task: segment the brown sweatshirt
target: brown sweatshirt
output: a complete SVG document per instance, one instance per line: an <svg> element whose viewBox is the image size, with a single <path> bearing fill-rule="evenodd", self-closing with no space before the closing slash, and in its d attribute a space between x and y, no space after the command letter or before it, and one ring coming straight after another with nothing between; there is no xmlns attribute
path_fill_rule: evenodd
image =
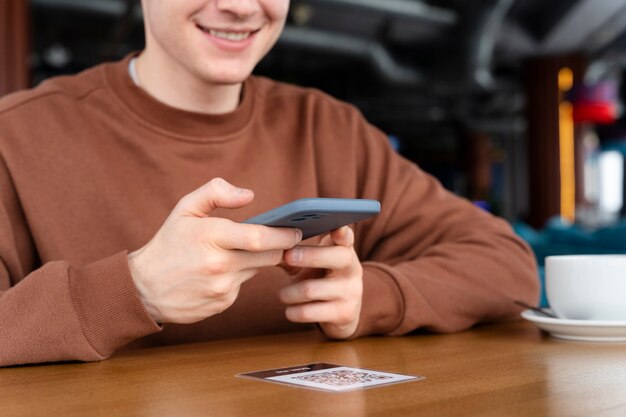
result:
<svg viewBox="0 0 626 417"><path fill-rule="evenodd" d="M134 285L127 264L127 253L144 245L152 237L180 198L216 176L255 191L256 197L251 205L237 210L218 209L213 215L240 221L289 201L305 197L338 197L378 199L383 209L378 217L355 225L356 250L364 268L364 300L357 336L376 334L400 335L419 328L440 332L458 331L481 321L513 318L518 311L512 299L536 302L538 286L533 255L505 223L444 190L437 181L391 150L384 134L367 123L355 108L318 92L251 76L245 84L241 105L230 114L209 115L176 110L157 101L134 85L128 73L128 58L120 62L102 65L74 76L51 79L36 88L0 99L0 365L69 360L103 360L122 347L150 346L302 330L311 327L288 322L277 294L290 280L280 268L267 268L243 285L236 303L224 312L193 325L156 324L146 312Z"/></svg>

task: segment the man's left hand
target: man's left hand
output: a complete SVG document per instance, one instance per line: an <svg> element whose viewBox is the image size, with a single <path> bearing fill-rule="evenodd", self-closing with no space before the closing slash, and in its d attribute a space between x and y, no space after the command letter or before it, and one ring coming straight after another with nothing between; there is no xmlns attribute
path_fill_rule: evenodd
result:
<svg viewBox="0 0 626 417"><path fill-rule="evenodd" d="M284 252L283 260L289 270L305 268L310 270L295 276L297 282L282 289L280 293L280 300L287 305L286 316L291 322L308 323L318 323L327 336L336 339L344 339L353 335L358 326L362 303L363 285L363 269L354 248L354 232L347 225L333 231L322 239L319 246L297 246ZM320 268L324 272L312 278Z"/></svg>

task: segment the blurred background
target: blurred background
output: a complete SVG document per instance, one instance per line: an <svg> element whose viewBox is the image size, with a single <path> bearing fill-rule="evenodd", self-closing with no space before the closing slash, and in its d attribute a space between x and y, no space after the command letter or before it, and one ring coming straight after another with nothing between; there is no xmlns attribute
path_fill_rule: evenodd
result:
<svg viewBox="0 0 626 417"><path fill-rule="evenodd" d="M292 0L288 25L274 50L258 67L256 73L295 84L316 87L359 107L369 121L386 132L397 151L440 179L447 188L511 222L518 233L531 243L541 264L545 255L564 253L605 253L626 252L624 158L626 150L626 121L621 105L626 92L621 81L626 63L626 0ZM143 30L138 0L0 0L0 95L37 84L51 76L74 73L104 61L116 60L143 47Z"/></svg>

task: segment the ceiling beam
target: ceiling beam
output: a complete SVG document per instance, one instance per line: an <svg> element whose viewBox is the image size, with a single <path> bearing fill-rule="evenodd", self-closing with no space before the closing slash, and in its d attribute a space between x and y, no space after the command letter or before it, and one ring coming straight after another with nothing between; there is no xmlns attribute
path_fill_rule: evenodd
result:
<svg viewBox="0 0 626 417"><path fill-rule="evenodd" d="M472 14L474 18L472 22L469 22L470 28L467 34L468 44L466 50L466 58L468 62L468 68L469 76L473 85L485 90L494 87L495 83L492 73L492 64L497 36L503 25L507 14L515 0L498 0L493 2L489 6L475 7L476 11Z"/></svg>
<svg viewBox="0 0 626 417"><path fill-rule="evenodd" d="M308 0L307 3L312 4L323 4L344 6L348 6L354 8L368 9L375 12L401 17L426 21L430 23L448 26L452 26L457 23L458 17L455 11L429 5L419 0Z"/></svg>
<svg viewBox="0 0 626 417"><path fill-rule="evenodd" d="M607 22L589 37L586 43L586 51L593 54L601 52L608 46L618 39L625 30L626 28L626 7L617 13Z"/></svg>
<svg viewBox="0 0 626 417"><path fill-rule="evenodd" d="M617 15L623 12L626 7L626 0L578 0L577 4L573 6L545 37L540 46L541 53L558 54L584 50L587 50L587 44L594 34L598 33Z"/></svg>
<svg viewBox="0 0 626 417"><path fill-rule="evenodd" d="M391 84L397 84L411 86L419 86L423 80L423 76L417 69L401 65L392 57L384 46L377 42L357 37L333 33L312 29L286 26L278 41L279 45L295 47L301 49L317 50L326 53L333 53L366 60L383 79Z"/></svg>

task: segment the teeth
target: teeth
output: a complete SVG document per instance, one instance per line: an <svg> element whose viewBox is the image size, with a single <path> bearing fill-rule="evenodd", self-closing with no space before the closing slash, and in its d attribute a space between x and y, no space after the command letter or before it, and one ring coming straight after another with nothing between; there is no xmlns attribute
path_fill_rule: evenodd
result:
<svg viewBox="0 0 626 417"><path fill-rule="evenodd" d="M250 32L239 33L235 32L226 32L214 30L211 29L207 31L212 35L216 37L228 40L235 41L241 41L246 39L250 36Z"/></svg>

